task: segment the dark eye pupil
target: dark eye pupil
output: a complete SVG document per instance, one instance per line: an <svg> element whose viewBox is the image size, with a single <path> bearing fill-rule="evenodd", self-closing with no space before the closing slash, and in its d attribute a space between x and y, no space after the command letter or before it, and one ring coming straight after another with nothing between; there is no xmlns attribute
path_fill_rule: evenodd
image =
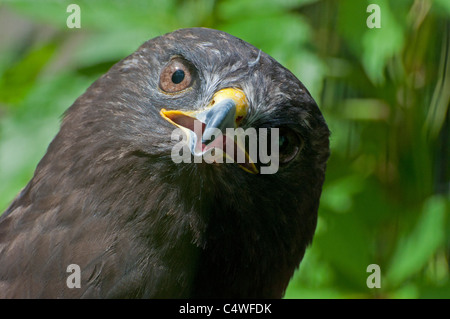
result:
<svg viewBox="0 0 450 319"><path fill-rule="evenodd" d="M286 137L283 135L282 134L279 138L279 146L281 150L283 148L286 147L287 142L288 142Z"/></svg>
<svg viewBox="0 0 450 319"><path fill-rule="evenodd" d="M302 141L299 138L297 134L288 129L280 129L279 136L279 154L280 158L279 159L280 163L287 163L294 159L301 149L303 145Z"/></svg>
<svg viewBox="0 0 450 319"><path fill-rule="evenodd" d="M180 83L184 80L185 76L185 72L183 70L179 69L172 74L172 78L171 78L173 83L175 84L179 84Z"/></svg>

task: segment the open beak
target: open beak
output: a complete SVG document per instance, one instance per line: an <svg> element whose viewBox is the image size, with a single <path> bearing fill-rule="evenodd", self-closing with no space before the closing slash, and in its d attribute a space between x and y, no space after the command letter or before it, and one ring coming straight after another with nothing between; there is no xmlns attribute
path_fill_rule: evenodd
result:
<svg viewBox="0 0 450 319"><path fill-rule="evenodd" d="M245 145L243 139L238 138L234 135L227 134L227 129L234 129L238 127L247 114L248 110L248 103L244 92L239 89L233 88L226 88L217 92L209 104L205 108L198 111L185 111L161 109L160 113L163 118L185 132L188 138L189 148L191 152L194 156L203 156L206 152L217 148L221 150L225 158L237 163L243 169L248 172L255 174L259 172L257 168L245 149ZM237 160L243 158L246 160L240 162ZM245 156L240 156L240 153Z"/></svg>

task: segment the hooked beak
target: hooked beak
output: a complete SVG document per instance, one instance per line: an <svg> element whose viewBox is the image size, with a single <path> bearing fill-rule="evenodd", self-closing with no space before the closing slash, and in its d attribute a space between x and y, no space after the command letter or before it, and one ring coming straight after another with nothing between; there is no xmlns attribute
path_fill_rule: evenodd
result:
<svg viewBox="0 0 450 319"><path fill-rule="evenodd" d="M241 168L248 172L255 174L259 172L257 168L245 149L245 143L242 139L227 135L227 129L234 129L238 127L247 114L248 110L248 103L244 92L239 89L233 88L226 88L217 92L207 107L198 111L185 111L161 109L160 114L163 118L185 132L188 138L189 147L193 156L201 156L211 149L216 148L222 150L224 157L238 163ZM240 158L246 158L243 163L237 161ZM238 156L239 153L244 154L244 156Z"/></svg>

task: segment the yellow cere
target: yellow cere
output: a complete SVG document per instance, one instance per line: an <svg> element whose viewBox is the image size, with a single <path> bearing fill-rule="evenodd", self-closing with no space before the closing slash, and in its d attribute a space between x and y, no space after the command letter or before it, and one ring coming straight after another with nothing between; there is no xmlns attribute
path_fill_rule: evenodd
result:
<svg viewBox="0 0 450 319"><path fill-rule="evenodd" d="M248 109L248 103L245 95L243 91L239 89L235 88L226 88L219 91L214 95L212 102L217 103L225 99L233 99L236 103L236 107L235 122L239 122L246 116Z"/></svg>

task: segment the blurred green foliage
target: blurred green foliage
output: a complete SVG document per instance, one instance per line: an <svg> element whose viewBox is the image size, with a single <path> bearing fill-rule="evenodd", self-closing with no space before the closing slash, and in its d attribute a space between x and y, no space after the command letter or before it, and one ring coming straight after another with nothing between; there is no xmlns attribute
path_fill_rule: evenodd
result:
<svg viewBox="0 0 450 319"><path fill-rule="evenodd" d="M449 266L450 262L449 169L450 131L448 110L450 95L450 2L446 0L370 0L277 0L217 0L159 1L63 0L31 1L3 1L0 5L0 212L4 209L31 177L35 167L58 129L61 115L87 87L113 64L131 53L141 44L152 37L184 27L201 26L224 30L253 44L273 56L302 80L318 103L332 131L331 143L332 151L321 203L317 232L301 266L288 287L286 298L450 298ZM67 5L76 2L81 8L81 29L70 29L66 27ZM381 29L371 29L366 26L367 7L372 2L381 7ZM368 264L379 264L381 271L381 288L367 288Z"/></svg>

